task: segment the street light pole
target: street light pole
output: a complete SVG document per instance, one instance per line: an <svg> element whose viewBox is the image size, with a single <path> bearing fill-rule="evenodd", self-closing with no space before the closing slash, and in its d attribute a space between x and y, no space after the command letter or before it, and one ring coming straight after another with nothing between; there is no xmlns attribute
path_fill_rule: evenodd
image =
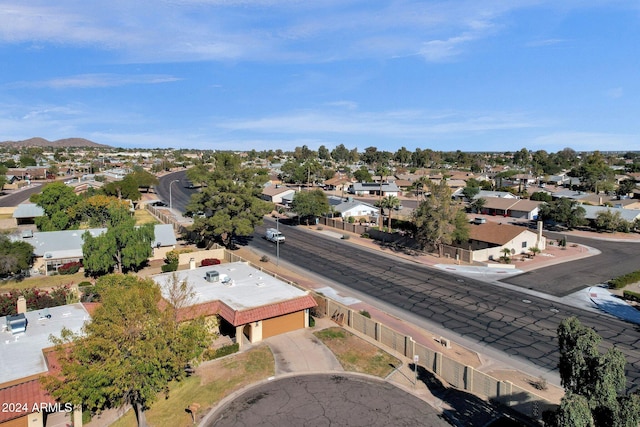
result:
<svg viewBox="0 0 640 427"><path fill-rule="evenodd" d="M172 185L174 182L178 182L181 180L174 180L170 182L169 187L170 204L169 205L171 211L172 209Z"/></svg>
<svg viewBox="0 0 640 427"><path fill-rule="evenodd" d="M276 240L276 266L279 266L279 246L280 238L279 240L279 235L278 233L278 237ZM279 218L276 218L276 229L279 234Z"/></svg>

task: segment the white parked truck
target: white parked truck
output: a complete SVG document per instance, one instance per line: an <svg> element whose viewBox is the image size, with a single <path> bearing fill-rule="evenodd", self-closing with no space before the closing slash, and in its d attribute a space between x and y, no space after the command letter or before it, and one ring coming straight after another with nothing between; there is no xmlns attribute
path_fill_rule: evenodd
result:
<svg viewBox="0 0 640 427"><path fill-rule="evenodd" d="M265 234L265 238L270 241L275 243L279 242L280 243L284 243L285 239L285 236L278 230L274 228L268 228Z"/></svg>

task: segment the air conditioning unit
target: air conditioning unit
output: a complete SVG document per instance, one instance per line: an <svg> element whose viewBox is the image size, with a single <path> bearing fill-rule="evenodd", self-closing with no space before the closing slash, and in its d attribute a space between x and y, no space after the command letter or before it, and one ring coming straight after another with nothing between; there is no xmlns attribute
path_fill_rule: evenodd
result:
<svg viewBox="0 0 640 427"><path fill-rule="evenodd" d="M205 272L205 280L208 282L218 282L219 280L220 275L218 271L212 270Z"/></svg>
<svg viewBox="0 0 640 427"><path fill-rule="evenodd" d="M44 258L48 259L52 258L52 254L50 253L45 253L44 256Z"/></svg>

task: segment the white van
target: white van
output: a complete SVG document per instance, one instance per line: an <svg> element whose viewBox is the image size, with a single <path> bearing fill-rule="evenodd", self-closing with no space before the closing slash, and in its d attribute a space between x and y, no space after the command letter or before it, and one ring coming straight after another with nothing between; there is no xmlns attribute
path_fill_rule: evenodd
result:
<svg viewBox="0 0 640 427"><path fill-rule="evenodd" d="M265 234L265 238L270 241L275 243L279 242L280 243L284 243L285 239L285 237L281 232L274 228L268 228Z"/></svg>

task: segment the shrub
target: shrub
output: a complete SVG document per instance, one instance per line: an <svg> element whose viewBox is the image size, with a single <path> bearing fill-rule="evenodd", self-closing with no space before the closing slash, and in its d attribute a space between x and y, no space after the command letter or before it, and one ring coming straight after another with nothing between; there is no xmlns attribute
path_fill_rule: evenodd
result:
<svg viewBox="0 0 640 427"><path fill-rule="evenodd" d="M313 316L309 316L309 327L314 327L315 325L315 320Z"/></svg>
<svg viewBox="0 0 640 427"><path fill-rule="evenodd" d="M365 317L370 319L371 317L370 313L368 311L364 310L360 310L359 313L361 315Z"/></svg>
<svg viewBox="0 0 640 427"><path fill-rule="evenodd" d="M58 273L61 275L68 275L77 273L82 266L82 262L70 262L60 266L58 269Z"/></svg>
<svg viewBox="0 0 640 427"><path fill-rule="evenodd" d="M628 285L640 281L640 271L635 271L616 278L612 279L608 282L608 287L615 289L619 289L623 288Z"/></svg>
<svg viewBox="0 0 640 427"><path fill-rule="evenodd" d="M623 290L623 298L627 300L633 301L640 302L640 293L625 290L624 292Z"/></svg>
<svg viewBox="0 0 640 427"><path fill-rule="evenodd" d="M206 266L217 265L221 263L221 260L214 258L206 258L201 261L201 266Z"/></svg>
<svg viewBox="0 0 640 427"><path fill-rule="evenodd" d="M166 264L161 266L161 271L164 273L168 272L172 272L177 271L178 267L178 263L176 262L177 263L172 263Z"/></svg>
<svg viewBox="0 0 640 427"><path fill-rule="evenodd" d="M72 301L74 296L69 285L64 285L53 289L49 291L33 288L18 290L11 290L7 293L0 296L0 316L12 315L17 313L17 301L20 296L25 297L28 311L64 305Z"/></svg>
<svg viewBox="0 0 640 427"><path fill-rule="evenodd" d="M208 349L204 351L202 357L204 361L211 360L229 355L235 353L239 351L239 343L235 343L230 345L224 346L217 349Z"/></svg>
<svg viewBox="0 0 640 427"><path fill-rule="evenodd" d="M267 255L263 255L260 259L261 262L269 262L270 259L269 258Z"/></svg>
<svg viewBox="0 0 640 427"><path fill-rule="evenodd" d="M370 237L369 233L362 233L361 236L363 238L368 238L366 239L370 238Z"/></svg>

